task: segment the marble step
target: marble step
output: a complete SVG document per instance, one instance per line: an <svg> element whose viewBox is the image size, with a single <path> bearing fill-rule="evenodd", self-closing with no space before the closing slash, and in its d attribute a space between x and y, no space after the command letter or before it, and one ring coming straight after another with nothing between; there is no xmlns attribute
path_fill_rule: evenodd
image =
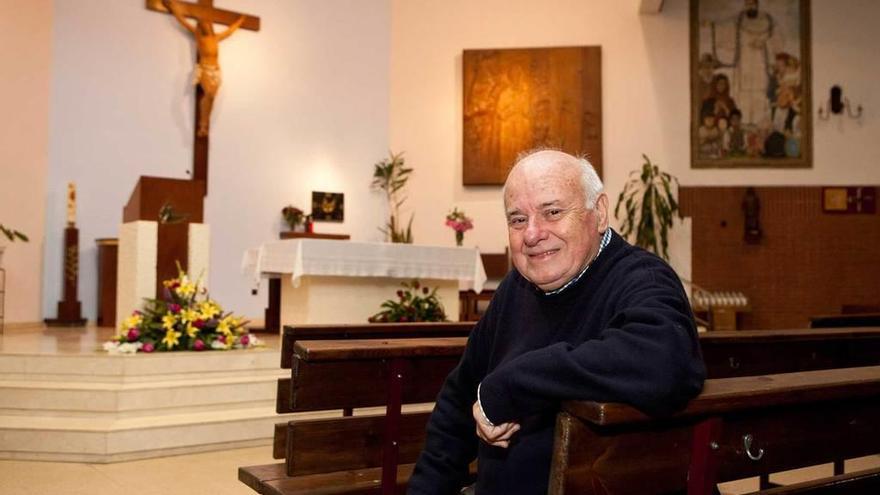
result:
<svg viewBox="0 0 880 495"><path fill-rule="evenodd" d="M275 397L278 378L288 376L290 372L279 368L279 350L257 349L247 351L166 353L147 355L110 355L99 353L80 355L46 354L0 354L0 458L84 462L111 462L183 453L271 444L275 424L295 416L275 414Z"/></svg>
<svg viewBox="0 0 880 495"><path fill-rule="evenodd" d="M91 354L0 354L0 380L70 381L114 383L145 382L158 380L185 379L192 373L198 373L202 376L213 376L217 377L236 376L243 371L268 370L278 370L280 365L280 351L276 349L255 349L249 350L163 353L128 355L109 355L102 352Z"/></svg>
<svg viewBox="0 0 880 495"><path fill-rule="evenodd" d="M126 417L142 415L156 415L208 410L214 408L238 407L242 404L270 406L274 404L278 378L290 375L283 370L275 369L270 371L240 371L237 376L217 378L213 376L204 378L192 373L187 379L113 384L95 382L57 381L0 380L0 415L35 415L103 416Z"/></svg>
<svg viewBox="0 0 880 495"><path fill-rule="evenodd" d="M274 424L296 418L319 418L340 415L338 411L307 413L280 416L275 413L273 407L259 407L181 414L108 420L84 418L10 416L0 416L0 458L36 460L104 463L221 449L271 444Z"/></svg>

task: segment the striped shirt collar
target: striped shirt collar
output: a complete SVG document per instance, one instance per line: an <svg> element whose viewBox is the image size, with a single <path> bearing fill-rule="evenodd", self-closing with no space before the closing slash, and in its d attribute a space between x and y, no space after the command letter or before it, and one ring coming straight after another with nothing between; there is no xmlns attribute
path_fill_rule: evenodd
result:
<svg viewBox="0 0 880 495"><path fill-rule="evenodd" d="M612 230L609 226L604 233L600 242L598 251L593 259L589 262L585 268L574 277L559 288L542 293L546 296L556 295L562 292L582 278L589 268L596 260L611 240L611 232Z"/></svg>

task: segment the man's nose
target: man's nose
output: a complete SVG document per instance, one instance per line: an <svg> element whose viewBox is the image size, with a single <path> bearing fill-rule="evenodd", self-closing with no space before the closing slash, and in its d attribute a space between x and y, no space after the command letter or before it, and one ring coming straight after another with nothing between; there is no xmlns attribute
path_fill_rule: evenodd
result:
<svg viewBox="0 0 880 495"><path fill-rule="evenodd" d="M527 246L534 246L547 237L547 232L540 218L535 217L530 219L526 228L524 237L524 241Z"/></svg>

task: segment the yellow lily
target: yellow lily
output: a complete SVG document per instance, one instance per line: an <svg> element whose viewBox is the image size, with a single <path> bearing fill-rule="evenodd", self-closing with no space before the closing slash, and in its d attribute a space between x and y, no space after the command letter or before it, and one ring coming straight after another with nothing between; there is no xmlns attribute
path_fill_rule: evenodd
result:
<svg viewBox="0 0 880 495"><path fill-rule="evenodd" d="M181 332L174 331L173 329L169 329L164 337L162 341L170 351L170 349L179 344L179 337L181 336Z"/></svg>
<svg viewBox="0 0 880 495"><path fill-rule="evenodd" d="M162 318L162 324L163 328L169 331L173 329L177 321L176 317L172 314L165 314Z"/></svg>

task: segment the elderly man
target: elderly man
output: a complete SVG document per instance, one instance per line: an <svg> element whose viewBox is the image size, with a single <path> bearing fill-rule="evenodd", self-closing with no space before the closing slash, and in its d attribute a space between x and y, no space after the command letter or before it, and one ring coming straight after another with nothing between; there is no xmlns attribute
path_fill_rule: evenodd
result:
<svg viewBox="0 0 880 495"><path fill-rule="evenodd" d="M486 313L473 330L460 363L445 381L428 426L427 442L410 481L409 494L454 494L467 482L468 463L478 458L477 494L546 494L549 476L555 415L562 400L573 399L626 402L650 414L667 414L679 408L700 391L705 374L692 315L686 296L674 271L658 257L630 245L608 227L608 199L592 166L586 161L558 151L539 151L522 158L509 173L503 192L512 260L515 267L501 283Z"/></svg>

